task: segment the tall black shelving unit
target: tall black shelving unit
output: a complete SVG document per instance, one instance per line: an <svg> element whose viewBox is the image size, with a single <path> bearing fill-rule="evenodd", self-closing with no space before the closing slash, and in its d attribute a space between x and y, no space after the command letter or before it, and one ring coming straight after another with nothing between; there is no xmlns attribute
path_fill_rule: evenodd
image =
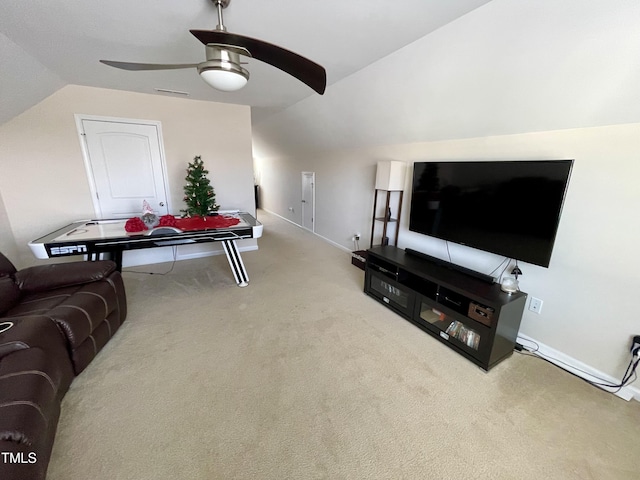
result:
<svg viewBox="0 0 640 480"><path fill-rule="evenodd" d="M388 225L395 222L395 232L393 245L397 245L398 241L399 227L399 223L402 209L403 191L399 191L375 189L371 234L370 247L374 247L374 240L376 237L376 226L382 226L382 229L380 245L385 245L389 244L387 235ZM385 203L383 215L379 215L378 208L378 199L381 193L384 194ZM392 194L396 194L397 202L392 202Z"/></svg>

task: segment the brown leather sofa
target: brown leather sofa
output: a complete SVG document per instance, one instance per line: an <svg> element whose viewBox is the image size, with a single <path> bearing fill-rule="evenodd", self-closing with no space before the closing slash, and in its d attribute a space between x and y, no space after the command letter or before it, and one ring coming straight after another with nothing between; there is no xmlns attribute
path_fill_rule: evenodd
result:
<svg viewBox="0 0 640 480"><path fill-rule="evenodd" d="M125 291L121 275L112 261L78 262L37 266L17 271L11 262L0 252L0 480L45 479L60 412L60 404L74 377L83 371L125 320L127 311Z"/></svg>

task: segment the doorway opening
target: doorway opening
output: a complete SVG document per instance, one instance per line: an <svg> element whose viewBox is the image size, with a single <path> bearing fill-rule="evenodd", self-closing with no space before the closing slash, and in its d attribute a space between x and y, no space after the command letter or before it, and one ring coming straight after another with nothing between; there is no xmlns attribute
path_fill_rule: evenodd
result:
<svg viewBox="0 0 640 480"><path fill-rule="evenodd" d="M302 198L301 203L302 207L301 209L302 219L301 226L315 233L315 172L302 172Z"/></svg>

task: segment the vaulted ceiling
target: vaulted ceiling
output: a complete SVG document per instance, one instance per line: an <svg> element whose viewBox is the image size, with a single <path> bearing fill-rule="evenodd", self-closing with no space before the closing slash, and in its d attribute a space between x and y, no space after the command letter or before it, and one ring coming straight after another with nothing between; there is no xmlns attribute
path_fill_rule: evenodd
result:
<svg viewBox="0 0 640 480"><path fill-rule="evenodd" d="M204 46L189 33L189 29L215 29L218 20L215 7L211 0L11 0L3 3L0 18L0 51L2 62L0 73L0 124L21 113L66 84L72 84L163 95L185 95L157 92L162 89L188 93L187 98L252 106L252 121L258 121L315 93L309 87L277 69L254 59L247 59L251 77L245 89L233 93L216 91L203 82L195 69L135 72L120 70L98 63L100 59L150 63L197 63L204 60ZM327 90L333 84L484 4L490 0L273 0L233 0L224 11L224 23L230 32L261 39L293 51L322 65L327 71Z"/></svg>

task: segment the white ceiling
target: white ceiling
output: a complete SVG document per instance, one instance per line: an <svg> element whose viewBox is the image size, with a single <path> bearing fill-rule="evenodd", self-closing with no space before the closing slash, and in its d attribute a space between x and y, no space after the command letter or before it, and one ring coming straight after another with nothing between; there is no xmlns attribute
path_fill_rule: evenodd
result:
<svg viewBox="0 0 640 480"><path fill-rule="evenodd" d="M188 92L191 99L250 105L254 123L315 93L302 83L269 65L249 58L247 67L252 75L248 86L239 92L227 93L214 90L199 78L195 69L145 72L129 72L99 64L98 59L151 63L197 63L204 60L204 46L189 33L189 29L214 29L217 23L216 9L210 0L4 0L0 16L0 52L3 66L0 72L0 123L25 110L65 84L72 84L158 94L153 88L160 88ZM286 0L232 0L230 6L224 10L224 22L228 31L264 40L295 52L322 65L327 71L328 91L334 83L484 4L490 0Z"/></svg>

